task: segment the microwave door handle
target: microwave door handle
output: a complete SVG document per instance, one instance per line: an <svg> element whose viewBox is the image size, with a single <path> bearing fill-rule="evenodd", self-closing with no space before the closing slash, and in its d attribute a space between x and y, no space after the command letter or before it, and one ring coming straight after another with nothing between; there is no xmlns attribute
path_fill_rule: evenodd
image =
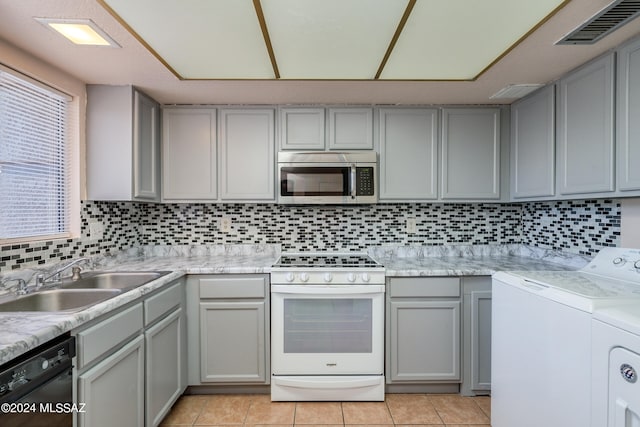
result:
<svg viewBox="0 0 640 427"><path fill-rule="evenodd" d="M350 191L351 196L354 200L357 196L356 191L356 165L352 163L351 168Z"/></svg>

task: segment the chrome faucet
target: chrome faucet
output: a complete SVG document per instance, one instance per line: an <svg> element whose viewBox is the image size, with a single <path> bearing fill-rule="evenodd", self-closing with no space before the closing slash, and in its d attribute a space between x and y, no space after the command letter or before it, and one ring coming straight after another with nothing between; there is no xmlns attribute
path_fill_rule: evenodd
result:
<svg viewBox="0 0 640 427"><path fill-rule="evenodd" d="M84 258L79 258L69 263L58 269L47 277L43 274L36 275L36 287L40 287L45 285L49 283L59 283L61 280L61 273L62 273L69 268L72 267L72 280L79 280L81 277L80 272L82 268L75 266L81 262L88 262L90 258L82 257Z"/></svg>
<svg viewBox="0 0 640 427"><path fill-rule="evenodd" d="M14 278L12 279L8 279L0 283L0 287L7 289L10 288L6 285L11 282L17 282L17 285L13 285L15 286L15 291L16 295L24 295L28 293L27 285L24 279L20 278Z"/></svg>

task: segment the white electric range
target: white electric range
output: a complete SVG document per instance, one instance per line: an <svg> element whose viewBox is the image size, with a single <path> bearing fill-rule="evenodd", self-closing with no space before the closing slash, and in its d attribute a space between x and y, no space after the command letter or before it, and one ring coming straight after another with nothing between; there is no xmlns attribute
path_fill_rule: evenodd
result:
<svg viewBox="0 0 640 427"><path fill-rule="evenodd" d="M307 401L329 400L346 401L354 400L384 401L384 311L385 269L365 254L316 253L312 254L283 254L271 270L271 399L275 401Z"/></svg>

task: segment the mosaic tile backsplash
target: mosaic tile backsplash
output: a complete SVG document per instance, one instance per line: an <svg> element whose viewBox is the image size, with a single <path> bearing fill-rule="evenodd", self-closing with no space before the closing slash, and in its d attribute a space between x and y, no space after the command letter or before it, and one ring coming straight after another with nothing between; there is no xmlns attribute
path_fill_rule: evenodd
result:
<svg viewBox="0 0 640 427"><path fill-rule="evenodd" d="M546 249L551 249L592 256L596 254L603 247L614 247L620 245L621 208L619 200L603 200L578 200L546 202L523 203L522 216L523 238L522 243Z"/></svg>
<svg viewBox="0 0 640 427"><path fill-rule="evenodd" d="M547 249L555 249L577 254L594 255L603 246L618 246L620 231L620 203L609 200L590 200L512 204L429 204L386 204L355 206L290 206L267 204L152 204L125 202L82 202L82 238L1 247L0 271L34 266L81 256L88 256L121 250L137 245L229 244L248 243L280 244L283 251L360 251L368 247L389 244L413 245L476 244L499 244L524 243ZM104 224L104 236L100 239L90 237L90 225L95 222ZM218 220L223 217L231 218L232 232L224 233L218 229ZM416 218L417 234L407 234L405 228L407 217Z"/></svg>

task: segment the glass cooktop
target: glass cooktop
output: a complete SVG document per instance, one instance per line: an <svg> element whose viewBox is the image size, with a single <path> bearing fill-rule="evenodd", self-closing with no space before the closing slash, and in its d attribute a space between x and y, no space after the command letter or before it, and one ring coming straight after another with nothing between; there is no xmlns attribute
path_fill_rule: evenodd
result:
<svg viewBox="0 0 640 427"><path fill-rule="evenodd" d="M382 266L366 255L358 254L349 255L351 254L283 254L273 267L300 267L304 268L313 267L335 267L358 268L363 268L380 267Z"/></svg>

